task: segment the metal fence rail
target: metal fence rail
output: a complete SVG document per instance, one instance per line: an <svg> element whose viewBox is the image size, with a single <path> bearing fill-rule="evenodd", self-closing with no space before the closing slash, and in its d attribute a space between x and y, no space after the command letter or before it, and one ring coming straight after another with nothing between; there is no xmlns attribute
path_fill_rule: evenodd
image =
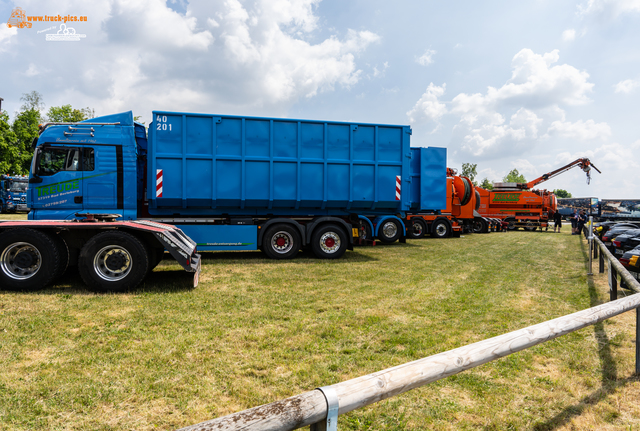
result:
<svg viewBox="0 0 640 431"><path fill-rule="evenodd" d="M391 368L311 391L285 399L184 428L179 431L229 431L233 430L254 431L277 431L292 430L311 425L311 431L337 430L337 416L450 376L570 333L634 309L640 308L640 294L627 297L505 334L421 359ZM598 238L590 237L589 242L589 259L600 248L599 259L607 259L614 280L619 274L633 290L640 292L640 285L606 248ZM640 373L638 366L639 350L636 341L636 373ZM637 313L636 332L640 322Z"/></svg>

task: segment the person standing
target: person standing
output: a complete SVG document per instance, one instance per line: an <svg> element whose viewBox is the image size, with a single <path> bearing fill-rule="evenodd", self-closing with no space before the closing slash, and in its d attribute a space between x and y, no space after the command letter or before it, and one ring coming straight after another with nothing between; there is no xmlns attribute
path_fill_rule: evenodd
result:
<svg viewBox="0 0 640 431"><path fill-rule="evenodd" d="M577 209L576 211L575 209L570 218L572 229L572 235L575 235L577 232L577 226L578 218Z"/></svg>
<svg viewBox="0 0 640 431"><path fill-rule="evenodd" d="M554 224L554 231L555 233L557 228L557 231L559 234L562 226L562 217L558 210L556 211L553 216Z"/></svg>
<svg viewBox="0 0 640 431"><path fill-rule="evenodd" d="M582 209L579 214L578 216L577 223L577 230L576 234L581 234L585 225L587 221L587 218L584 210Z"/></svg>

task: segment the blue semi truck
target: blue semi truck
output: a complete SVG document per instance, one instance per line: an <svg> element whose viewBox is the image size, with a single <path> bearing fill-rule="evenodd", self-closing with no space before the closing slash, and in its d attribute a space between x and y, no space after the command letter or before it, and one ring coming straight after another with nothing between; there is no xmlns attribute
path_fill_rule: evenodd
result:
<svg viewBox="0 0 640 431"><path fill-rule="evenodd" d="M28 212L27 199L28 177L24 176L20 176L0 175L0 212L5 213Z"/></svg>
<svg viewBox="0 0 640 431"><path fill-rule="evenodd" d="M40 136L34 142L34 155L29 182L29 221L54 220L104 222L140 221L174 226L191 238L198 251L233 250L260 250L273 259L293 258L301 248L309 248L320 258L337 259L353 246L354 237L376 237L385 242L403 239L406 231L403 219L409 210L418 207L438 210L445 205L446 151L442 148L424 148L421 157L434 159L425 166L434 171L412 189L410 135L410 126L262 118L154 111L148 133L143 125L134 122L131 111L72 124L50 123L43 125ZM84 280L97 279L102 286L112 286L112 279L127 280L121 273L136 262L125 246L114 240L107 254L96 249L86 250L87 241L67 232L64 241L70 249L71 262L77 261ZM162 247L155 244L146 246L158 255ZM131 276L132 282L119 284L129 287L141 281ZM150 255L148 268L152 268L158 257ZM0 254L4 244L0 234Z"/></svg>

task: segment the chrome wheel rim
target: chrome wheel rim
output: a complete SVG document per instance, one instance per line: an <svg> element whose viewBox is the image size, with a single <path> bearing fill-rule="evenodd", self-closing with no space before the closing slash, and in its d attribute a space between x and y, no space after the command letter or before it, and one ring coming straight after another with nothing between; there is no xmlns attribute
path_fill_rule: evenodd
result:
<svg viewBox="0 0 640 431"><path fill-rule="evenodd" d="M272 249L276 252L280 254L285 254L292 250L293 244L293 239L292 235L288 232L284 231L278 231L272 236L271 243Z"/></svg>
<svg viewBox="0 0 640 431"><path fill-rule="evenodd" d="M117 245L110 245L101 249L94 257L94 269L97 275L104 280L112 282L124 279L131 271L133 264L130 253L125 249Z"/></svg>
<svg viewBox="0 0 640 431"><path fill-rule="evenodd" d="M415 235L418 236L422 235L423 231L423 228L421 223L414 223L413 226L413 230Z"/></svg>
<svg viewBox="0 0 640 431"><path fill-rule="evenodd" d="M320 246L323 252L328 254L332 254L338 251L340 248L341 243L339 235L334 232L325 232L320 239Z"/></svg>
<svg viewBox="0 0 640 431"><path fill-rule="evenodd" d="M383 225L383 233L386 238L392 238L396 235L398 230L396 224L393 222L388 222Z"/></svg>
<svg viewBox="0 0 640 431"><path fill-rule="evenodd" d="M15 280L24 280L33 277L40 269L42 265L42 258L39 250L30 243L22 242L17 242L6 247L0 257L0 264L3 272L9 277Z"/></svg>
<svg viewBox="0 0 640 431"><path fill-rule="evenodd" d="M436 226L436 234L439 236L443 236L446 234L447 230L446 226L443 224L441 223Z"/></svg>

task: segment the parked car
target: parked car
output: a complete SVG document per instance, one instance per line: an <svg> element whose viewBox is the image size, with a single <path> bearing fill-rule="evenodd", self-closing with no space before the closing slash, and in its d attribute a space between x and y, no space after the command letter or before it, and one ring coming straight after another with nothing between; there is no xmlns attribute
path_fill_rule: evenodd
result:
<svg viewBox="0 0 640 431"><path fill-rule="evenodd" d="M640 229L631 229L617 236L611 240L611 244L612 254L617 257L621 256L627 251L631 250L640 245Z"/></svg>
<svg viewBox="0 0 640 431"><path fill-rule="evenodd" d="M609 221L604 221L606 222L601 222L595 225L594 230L595 234L602 240L603 235L607 233L611 228L616 227L621 227L640 228L640 224L638 223L625 222Z"/></svg>
<svg viewBox="0 0 640 431"><path fill-rule="evenodd" d="M612 240L618 236L630 230L634 229L638 229L637 227L623 226L616 226L611 228L603 235L601 239L605 246L613 253L613 247Z"/></svg>
<svg viewBox="0 0 640 431"><path fill-rule="evenodd" d="M640 247L636 247L636 248L626 251L619 259L620 262L636 279L640 280Z"/></svg>

